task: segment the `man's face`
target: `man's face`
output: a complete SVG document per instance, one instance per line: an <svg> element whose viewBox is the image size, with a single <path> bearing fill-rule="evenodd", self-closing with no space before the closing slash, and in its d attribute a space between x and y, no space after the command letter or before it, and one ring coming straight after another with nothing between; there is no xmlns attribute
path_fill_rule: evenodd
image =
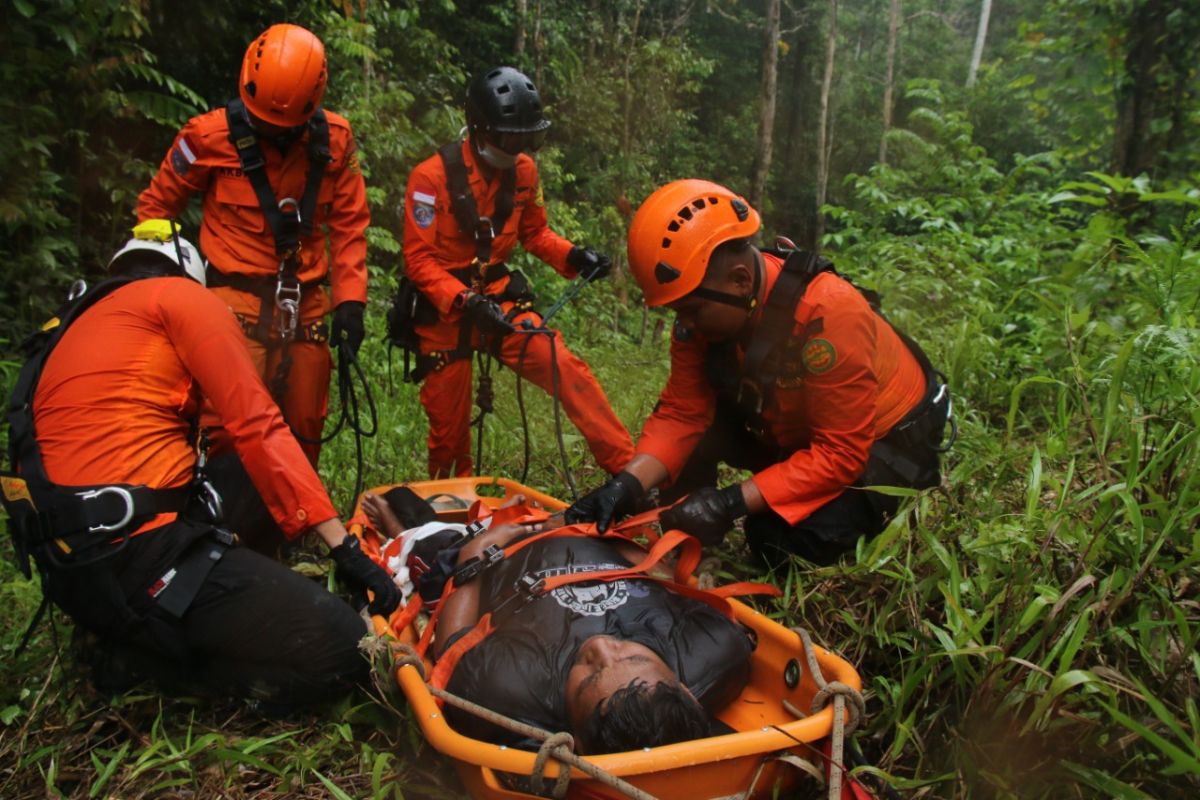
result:
<svg viewBox="0 0 1200 800"><path fill-rule="evenodd" d="M693 332L699 333L706 341L717 342L729 340L740 334L747 320L747 311L736 306L709 299L701 298L692 293L666 305L676 313L678 329L688 333ZM749 297L753 290L753 274L748 268L735 266L719 278L706 277L700 287L739 297Z"/></svg>
<svg viewBox="0 0 1200 800"><path fill-rule="evenodd" d="M588 638L580 647L574 663L568 673L565 688L566 705L572 728L577 731L592 713L615 692L635 681L643 681L650 687L660 682L678 684L678 677L653 650L636 642L603 635Z"/></svg>

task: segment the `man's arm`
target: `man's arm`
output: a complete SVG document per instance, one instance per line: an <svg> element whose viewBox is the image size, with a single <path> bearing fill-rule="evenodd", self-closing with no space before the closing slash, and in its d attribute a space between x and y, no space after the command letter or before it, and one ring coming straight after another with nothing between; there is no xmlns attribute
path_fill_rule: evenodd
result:
<svg viewBox="0 0 1200 800"><path fill-rule="evenodd" d="M161 163L158 171L148 186L139 196L137 206L138 223L149 219L178 218L186 208L192 194L205 191L208 187L210 174L207 160L204 156L204 141L197 122L194 118L181 130Z"/></svg>
<svg viewBox="0 0 1200 800"><path fill-rule="evenodd" d="M564 277L571 278L576 277L576 270L567 263L567 256L573 247L572 243L555 232L549 227L542 187L535 163L530 159L528 172L519 176L518 181L526 180L530 181L530 200L525 206L518 222L517 232L519 241L526 250L551 266Z"/></svg>
<svg viewBox="0 0 1200 800"><path fill-rule="evenodd" d="M641 456L652 456L665 470L668 475L662 475L646 466L646 477L654 480L652 484L642 483L646 489L664 482L667 476L676 477L707 429L711 426L715 412L715 393L705 373L705 358L708 347L695 337L683 342L673 336L671 346L671 372L655 410L647 420L637 443L635 461Z"/></svg>
<svg viewBox="0 0 1200 800"><path fill-rule="evenodd" d="M435 631L435 642L446 642L450 636L464 629L473 627L482 615L480 608L480 582L478 578L454 589L444 602ZM473 558L480 556L487 547L493 545L503 548L520 536L542 530L540 525L531 526L512 524L506 524L477 536L461 548L455 566L461 566ZM439 644L438 651L442 649Z"/></svg>
<svg viewBox="0 0 1200 800"><path fill-rule="evenodd" d="M443 254L439 252L438 234L439 214L450 213L445 187L445 176L435 165L441 161L435 157L417 166L411 174L406 188L403 245L406 274L444 317L449 313L457 297L465 291L464 285L450 274L440 259Z"/></svg>
<svg viewBox="0 0 1200 800"><path fill-rule="evenodd" d="M320 480L309 463L254 368L240 330L231 312L215 295L194 284L181 281L164 281L162 306L165 328L182 362L211 403L233 439L234 446L254 484L277 523L289 538L294 538L311 527L338 517ZM318 531L326 541L338 531Z"/></svg>
<svg viewBox="0 0 1200 800"><path fill-rule="evenodd" d="M368 275L366 264L367 246L365 232L370 222L370 217L364 182L353 135L347 130L347 140L344 158L334 177L334 196L326 221L329 233L331 261L330 272L332 302L335 307L346 301L366 303Z"/></svg>

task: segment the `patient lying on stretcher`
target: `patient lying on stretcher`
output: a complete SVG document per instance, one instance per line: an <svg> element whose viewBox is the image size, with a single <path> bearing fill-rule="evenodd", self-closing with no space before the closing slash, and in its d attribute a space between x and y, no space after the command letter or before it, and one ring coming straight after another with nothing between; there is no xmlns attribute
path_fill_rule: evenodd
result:
<svg viewBox="0 0 1200 800"><path fill-rule="evenodd" d="M458 660L447 686L448 691L520 721L548 731L570 731L581 753L616 752L701 738L723 730L711 715L737 696L748 680L752 644L744 628L710 605L676 593L666 584L637 578L570 583L537 595L521 589L539 578L633 567L646 553L631 541L574 534L538 539L462 582L443 602L435 633L434 655ZM438 553L444 567L457 568L488 553L561 524L557 517L531 524L497 524L469 540L456 551ZM368 494L363 509L376 530L392 538L435 516L425 503L392 490L387 499ZM447 705L447 719L463 735L509 745L536 747L535 743ZM489 613L490 626L477 625Z"/></svg>

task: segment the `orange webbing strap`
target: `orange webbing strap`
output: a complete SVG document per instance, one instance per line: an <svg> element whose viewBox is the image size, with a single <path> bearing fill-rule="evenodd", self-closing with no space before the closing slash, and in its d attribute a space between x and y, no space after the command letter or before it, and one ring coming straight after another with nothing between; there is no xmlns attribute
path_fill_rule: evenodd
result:
<svg viewBox="0 0 1200 800"><path fill-rule="evenodd" d="M784 593L779 587L769 584L757 582L743 581L715 587L706 591L712 595L723 598L750 595L780 596Z"/></svg>
<svg viewBox="0 0 1200 800"><path fill-rule="evenodd" d="M393 613L389 619L389 625L396 634L400 634L415 622L423 606L422 598L418 592L414 592L405 606L398 611ZM418 651L423 655L425 650Z"/></svg>
<svg viewBox="0 0 1200 800"><path fill-rule="evenodd" d="M674 570L674 579L676 583L684 584L700 562L701 545L698 540L680 531L672 531L659 539L641 562L631 567L604 571L564 574L545 578L543 592L548 592L565 585L587 581L610 581L647 575L656 566L668 555L677 549L682 548Z"/></svg>
<svg viewBox="0 0 1200 800"><path fill-rule="evenodd" d="M468 633L461 637L442 654L435 666L428 681L430 685L440 689L445 688L458 663L466 652L478 644L494 630L491 624L491 613L485 613Z"/></svg>
<svg viewBox="0 0 1200 800"><path fill-rule="evenodd" d="M659 507L628 518L613 526L612 533L631 538L639 534L645 534L651 542L656 542L660 537L662 533L659 517L661 512L670 506L665 507Z"/></svg>
<svg viewBox="0 0 1200 800"><path fill-rule="evenodd" d="M442 594L432 612L425 628L415 648L422 657L426 655L436 628L440 615L446 604L446 600L455 589L453 577L445 582ZM419 609L422 605L419 600L419 593L413 597Z"/></svg>

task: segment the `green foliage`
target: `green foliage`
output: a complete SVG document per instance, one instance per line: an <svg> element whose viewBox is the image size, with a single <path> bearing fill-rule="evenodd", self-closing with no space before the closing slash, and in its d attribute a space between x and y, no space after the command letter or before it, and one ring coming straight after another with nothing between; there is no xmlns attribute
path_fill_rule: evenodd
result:
<svg viewBox="0 0 1200 800"><path fill-rule="evenodd" d="M914 797L1180 797L1196 795L1200 628L1197 546L1200 542L1200 152L1196 147L1196 15L1150 0L997 4L978 85L962 87L979 4L976 0L904 0L897 61L899 96L886 164L877 164L888 15L876 4L841 4L832 108L832 169L825 243L842 271L883 293L888 315L921 342L950 378L960 433L942 488L913 498L885 532L840 566L779 575L786 597L768 611L786 623L803 622L857 664L867 683L870 719L859 739L883 779ZM176 4L155 0L9 0L0 38L0 311L7 321L0 374L11 385L17 340L55 304L75 274L94 274L125 233L134 203L178 127L190 114L228 99L247 37L282 18L309 26L326 41L331 79L326 104L353 122L370 190L370 292L363 360L380 408L380 434L365 446L368 486L424 475L426 424L415 393L382 342L383 312L400 269L403 189L410 169L459 131L467 76L490 64L513 61L536 77L555 127L539 158L552 226L570 238L622 256L629 213L660 182L693 175L745 188L754 156L762 30L762 3L528 2L523 52L515 54L518 4L407 0ZM460 796L446 763L432 756L394 689L305 720L264 721L236 706L129 693L106 704L87 690L79 660L44 627L20 659L12 654L41 593L5 562L1 568L0 796ZM589 361L622 419L635 430L652 407L666 372L665 316L641 310L636 289L620 267L613 281L588 288L556 318L571 348ZM769 229L801 236L811 223L814 129L827 21L824 6L785 4L775 154L764 211ZM523 421L511 373L498 373L496 413L486 421L484 471L520 476L526 425L532 445L528 483L568 497L549 397L527 386ZM1119 175L1112 167L1124 99L1149 74L1146 174ZM322 473L340 508L351 502L354 442L341 436L324 449ZM603 480L576 431L566 424L567 469L581 489ZM567 286L547 265L518 254L545 309ZM721 550L723 575L749 575L737 536ZM1139 19L1164 25L1157 52L1138 51Z"/></svg>

